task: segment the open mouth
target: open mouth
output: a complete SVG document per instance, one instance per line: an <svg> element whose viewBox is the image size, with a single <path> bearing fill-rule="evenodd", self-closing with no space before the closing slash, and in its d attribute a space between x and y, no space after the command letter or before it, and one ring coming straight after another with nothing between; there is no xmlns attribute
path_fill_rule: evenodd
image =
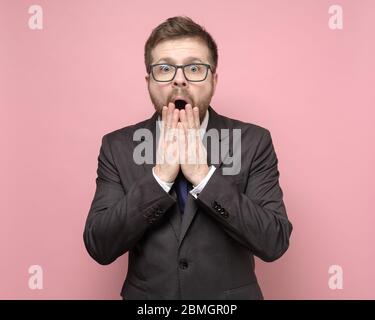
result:
<svg viewBox="0 0 375 320"><path fill-rule="evenodd" d="M185 108L185 107L187 103L186 101L181 99L177 99L176 101L175 99L175 107L180 110Z"/></svg>

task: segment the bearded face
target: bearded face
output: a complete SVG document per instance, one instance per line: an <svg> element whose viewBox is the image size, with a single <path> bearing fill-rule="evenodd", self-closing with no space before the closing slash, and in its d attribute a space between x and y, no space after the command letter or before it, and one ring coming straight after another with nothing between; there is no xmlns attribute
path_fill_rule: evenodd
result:
<svg viewBox="0 0 375 320"><path fill-rule="evenodd" d="M174 79L168 82L159 82L155 80L151 74L146 76L146 79L151 100L157 112L161 113L163 106L168 106L168 102L173 102L179 110L184 108L186 104L190 104L194 107L199 107L200 119L202 121L210 103L216 87L217 79L217 74L212 74L212 70L208 70L206 79L200 82L192 82L187 80L183 72L182 68L178 68ZM181 39L166 40L159 43L152 51L152 64L161 64L182 65L198 63L210 64L210 52L206 44L198 38L179 38Z"/></svg>

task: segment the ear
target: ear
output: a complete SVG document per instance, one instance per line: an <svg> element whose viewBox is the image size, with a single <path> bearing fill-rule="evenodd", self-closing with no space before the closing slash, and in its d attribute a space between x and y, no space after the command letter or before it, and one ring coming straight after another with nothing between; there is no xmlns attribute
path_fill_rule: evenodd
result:
<svg viewBox="0 0 375 320"><path fill-rule="evenodd" d="M150 78L149 74L148 73L145 77L146 82L148 85Z"/></svg>
<svg viewBox="0 0 375 320"><path fill-rule="evenodd" d="M213 95L215 92L218 80L218 73L215 73L213 76Z"/></svg>

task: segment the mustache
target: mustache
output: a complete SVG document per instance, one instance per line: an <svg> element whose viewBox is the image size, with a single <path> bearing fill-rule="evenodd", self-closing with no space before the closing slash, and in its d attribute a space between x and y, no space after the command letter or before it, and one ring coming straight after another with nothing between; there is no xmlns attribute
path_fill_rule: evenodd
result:
<svg viewBox="0 0 375 320"><path fill-rule="evenodd" d="M176 97L180 97L184 98L187 102L193 103L193 98L186 90L180 89L178 90L174 90L168 97L168 102L174 102L176 98Z"/></svg>

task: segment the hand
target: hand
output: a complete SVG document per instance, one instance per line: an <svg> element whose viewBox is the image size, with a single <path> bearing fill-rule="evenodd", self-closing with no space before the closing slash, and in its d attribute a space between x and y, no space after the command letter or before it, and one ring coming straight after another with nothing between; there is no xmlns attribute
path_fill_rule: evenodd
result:
<svg viewBox="0 0 375 320"><path fill-rule="evenodd" d="M187 180L189 180L195 187L205 178L209 171L209 168L207 164L207 153L200 136L200 128L199 111L198 107L192 108L191 104L187 104L184 110L180 110L179 113L180 122L177 124L179 141L181 170Z"/></svg>
<svg viewBox="0 0 375 320"><path fill-rule="evenodd" d="M179 118L179 110L175 109L175 105L173 103L169 103L168 108L165 105L162 110L162 123L160 135L156 157L156 164L154 168L154 172L162 181L169 182L173 182L178 174L180 169L179 160L178 134L177 125Z"/></svg>

